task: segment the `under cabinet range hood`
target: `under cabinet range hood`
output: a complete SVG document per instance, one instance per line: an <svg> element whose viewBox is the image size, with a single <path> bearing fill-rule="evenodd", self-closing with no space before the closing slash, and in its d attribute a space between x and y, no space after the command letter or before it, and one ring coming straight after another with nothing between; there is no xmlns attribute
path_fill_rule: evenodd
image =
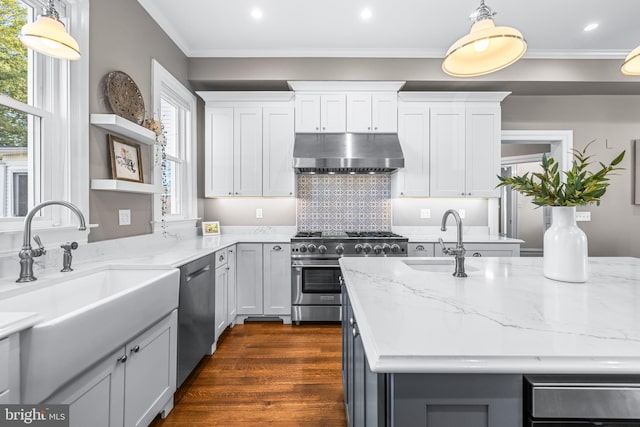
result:
<svg viewBox="0 0 640 427"><path fill-rule="evenodd" d="M404 167L404 158L397 134L387 133L370 134L352 133L327 133L323 134L296 134L294 146L293 165L297 174L390 174L396 172L398 168Z"/></svg>

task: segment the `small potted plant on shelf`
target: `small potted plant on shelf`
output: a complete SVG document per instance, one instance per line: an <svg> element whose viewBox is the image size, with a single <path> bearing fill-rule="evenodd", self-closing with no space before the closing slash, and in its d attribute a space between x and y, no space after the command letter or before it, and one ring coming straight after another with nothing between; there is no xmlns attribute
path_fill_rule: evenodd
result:
<svg viewBox="0 0 640 427"><path fill-rule="evenodd" d="M497 187L508 186L523 195L533 197L532 202L538 206L550 206L552 213L552 226L544 233L543 250L543 269L545 277L556 280L571 282L583 282L587 280L588 272L588 250L586 234L577 226L575 218L576 206L583 206L591 204L599 205L601 199L610 183L608 177L611 172L622 169L618 166L624 158L624 150L608 164L599 162L600 168L595 171L589 170L593 156L586 154L592 141L582 150L573 149L573 160L571 168L564 172L559 172L559 165L553 158L543 155L541 164L542 172L525 173L521 176L508 177L498 176L500 182Z"/></svg>

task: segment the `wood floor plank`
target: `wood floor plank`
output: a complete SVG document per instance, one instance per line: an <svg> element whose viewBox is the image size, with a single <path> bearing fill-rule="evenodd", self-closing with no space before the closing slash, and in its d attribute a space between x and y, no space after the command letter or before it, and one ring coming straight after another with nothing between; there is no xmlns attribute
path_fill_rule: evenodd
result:
<svg viewBox="0 0 640 427"><path fill-rule="evenodd" d="M219 341L217 351L210 357L205 358L177 392L175 407L165 420L158 418L152 422L151 427L251 426L306 427L345 427L346 423L341 373L341 330L339 325L308 325L296 326L265 322L240 325L226 331Z"/></svg>

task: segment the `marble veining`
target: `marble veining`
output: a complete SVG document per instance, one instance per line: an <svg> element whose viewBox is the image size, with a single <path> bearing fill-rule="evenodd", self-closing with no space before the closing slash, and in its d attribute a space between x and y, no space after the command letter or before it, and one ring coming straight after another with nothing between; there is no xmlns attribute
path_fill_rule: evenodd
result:
<svg viewBox="0 0 640 427"><path fill-rule="evenodd" d="M493 372L581 372L640 371L640 316L637 309L640 305L640 260L633 258L590 258L591 277L587 283L577 284L553 281L542 276L541 258L490 258L467 260L467 265L478 268L466 278L453 278L450 272L417 271L396 258L369 260L365 258L345 258L340 262L371 367L378 371L465 372L473 368Z"/></svg>

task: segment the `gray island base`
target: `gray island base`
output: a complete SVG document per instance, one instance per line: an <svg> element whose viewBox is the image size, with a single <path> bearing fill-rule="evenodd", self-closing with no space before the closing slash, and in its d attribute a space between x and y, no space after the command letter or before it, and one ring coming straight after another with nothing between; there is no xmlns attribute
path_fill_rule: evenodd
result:
<svg viewBox="0 0 640 427"><path fill-rule="evenodd" d="M523 258L491 258L467 260L469 278L456 278L439 264L428 258L369 259L363 258L343 258L340 262L345 284L343 288L343 381L349 426L443 427L594 426L640 426L640 322L636 311L640 304L640 261L634 258L590 258L590 279L580 284L559 282L543 278L541 259Z"/></svg>

